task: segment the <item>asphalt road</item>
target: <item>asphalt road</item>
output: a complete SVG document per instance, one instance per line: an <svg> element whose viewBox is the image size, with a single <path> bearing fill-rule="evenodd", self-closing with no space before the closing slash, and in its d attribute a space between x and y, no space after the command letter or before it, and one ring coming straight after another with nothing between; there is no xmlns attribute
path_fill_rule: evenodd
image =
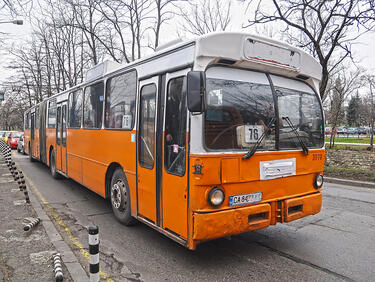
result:
<svg viewBox="0 0 375 282"><path fill-rule="evenodd" d="M14 152L14 158L25 174L30 179L34 186L53 209L65 225L60 231L66 240L73 248L83 265L87 264L80 251L78 241L87 249L87 234L86 227L93 224L98 225L100 229L101 270L116 281L132 280L153 281L270 281L302 280L307 281L375 281L375 189L360 188L331 184L324 184L323 208L320 214L287 224L280 224L266 229L233 236L231 240L225 239L214 240L200 245L196 251L190 251L143 224L139 224L133 227L126 227L117 222L112 214L110 203L70 179L54 180L50 175L47 167L37 162L30 163L26 156L22 156Z"/></svg>

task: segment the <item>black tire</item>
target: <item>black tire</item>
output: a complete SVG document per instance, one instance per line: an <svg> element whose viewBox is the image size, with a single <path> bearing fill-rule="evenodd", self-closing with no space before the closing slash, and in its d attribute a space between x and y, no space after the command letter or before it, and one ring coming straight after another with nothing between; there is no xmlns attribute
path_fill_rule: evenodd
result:
<svg viewBox="0 0 375 282"><path fill-rule="evenodd" d="M34 162L35 161L32 156L32 152L30 144L29 145L29 158L30 162Z"/></svg>
<svg viewBox="0 0 375 282"><path fill-rule="evenodd" d="M129 187L124 173L121 168L117 168L112 176L110 187L110 197L112 209L115 216L117 220L127 226L135 225L136 219L131 216L131 208Z"/></svg>
<svg viewBox="0 0 375 282"><path fill-rule="evenodd" d="M20 153L20 150L17 146L17 152Z"/></svg>
<svg viewBox="0 0 375 282"><path fill-rule="evenodd" d="M22 147L22 154L25 155L26 155L25 149L23 145Z"/></svg>
<svg viewBox="0 0 375 282"><path fill-rule="evenodd" d="M62 178L61 177L61 175L57 172L56 167L56 163L54 150L51 150L50 155L50 163L49 168L50 166L50 172L53 178L58 179Z"/></svg>

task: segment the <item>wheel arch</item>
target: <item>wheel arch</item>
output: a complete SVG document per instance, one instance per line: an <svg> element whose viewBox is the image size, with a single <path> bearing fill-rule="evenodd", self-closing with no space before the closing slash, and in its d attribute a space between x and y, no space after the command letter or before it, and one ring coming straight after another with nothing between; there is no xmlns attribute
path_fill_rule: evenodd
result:
<svg viewBox="0 0 375 282"><path fill-rule="evenodd" d="M48 153L49 151L48 156L47 165L50 166L50 159L51 153L54 149L53 145L50 145L49 149Z"/></svg>

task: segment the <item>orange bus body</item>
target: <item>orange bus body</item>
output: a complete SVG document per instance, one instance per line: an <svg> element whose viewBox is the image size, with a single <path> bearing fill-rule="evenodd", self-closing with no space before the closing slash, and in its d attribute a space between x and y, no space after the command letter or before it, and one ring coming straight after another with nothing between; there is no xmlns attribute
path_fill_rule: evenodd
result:
<svg viewBox="0 0 375 282"><path fill-rule="evenodd" d="M249 159L242 158L246 152L196 153L192 147L191 134L193 123L190 119L186 137L187 150L184 173L181 177L170 173L164 168L165 158L164 150L166 131L156 131L153 142L157 145L159 133L163 136L160 143L162 155L155 155L154 166L150 169L139 166L139 94L141 90L140 83L141 79L137 78L137 120L132 130L113 130L104 128L94 129L66 127L66 146L59 149L56 140L56 128L47 127L48 120L45 116L45 123L39 125L45 127L45 135L38 129L30 127L36 123L31 118L42 119L29 111L25 115L25 150L31 158L42 161L51 167L51 157L54 152L57 171L61 174L72 179L107 199L111 198L111 180L116 169L120 168L124 173L129 189L130 196L131 216L148 225L190 249L194 250L198 244L208 240L234 235L263 228L280 223L288 222L317 213L321 210L322 201L321 188L314 186L315 176L323 174L325 155L324 147L311 149L306 156L300 149L257 152ZM260 162L295 159L295 174L261 181ZM260 202L236 206L229 206L229 195L242 195L261 192L262 197ZM224 202L217 208L208 202L208 196L213 187L221 188L225 196ZM71 110L67 104L70 94L79 87L84 88L86 84L53 96L61 110L65 102L67 113ZM159 88L160 84L168 85L168 74L177 71L173 70L158 73L158 91L163 100L164 94ZM40 151L42 141L45 145L45 156ZM156 180L160 179L160 189L156 189ZM105 82L111 74L99 78ZM161 158L160 167L157 162L157 157ZM186 69L186 64L176 70ZM34 139L30 138L34 129ZM43 102L47 108L48 100ZM193 67L190 63L188 70ZM197 171L198 166L202 171Z"/></svg>

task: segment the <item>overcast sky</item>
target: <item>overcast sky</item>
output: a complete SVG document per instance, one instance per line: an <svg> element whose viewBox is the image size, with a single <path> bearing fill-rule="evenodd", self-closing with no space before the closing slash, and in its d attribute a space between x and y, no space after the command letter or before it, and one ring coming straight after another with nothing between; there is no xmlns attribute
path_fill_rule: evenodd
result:
<svg viewBox="0 0 375 282"><path fill-rule="evenodd" d="M359 65L367 69L369 73L375 73L375 32L367 34L360 38L354 47L353 57L360 62ZM7 42L8 47L13 42L18 42L25 40L30 35L32 28L28 22L24 18L24 25L20 26L11 24L0 24L0 34L0 39L5 37L8 38ZM242 24L245 23L248 17L244 13L246 5L237 1L233 1L232 12L233 16L232 19L231 30L236 31L244 31L242 28ZM5 50L3 45L1 45L0 54L0 83L6 81L7 77L11 75L10 71L4 67L8 65L11 58L9 52ZM168 25L164 27L164 31L161 35L161 44L165 43L174 39L177 35L176 25L171 20ZM7 20L6 15L1 15L0 20ZM245 31L254 33L254 28L250 28Z"/></svg>

